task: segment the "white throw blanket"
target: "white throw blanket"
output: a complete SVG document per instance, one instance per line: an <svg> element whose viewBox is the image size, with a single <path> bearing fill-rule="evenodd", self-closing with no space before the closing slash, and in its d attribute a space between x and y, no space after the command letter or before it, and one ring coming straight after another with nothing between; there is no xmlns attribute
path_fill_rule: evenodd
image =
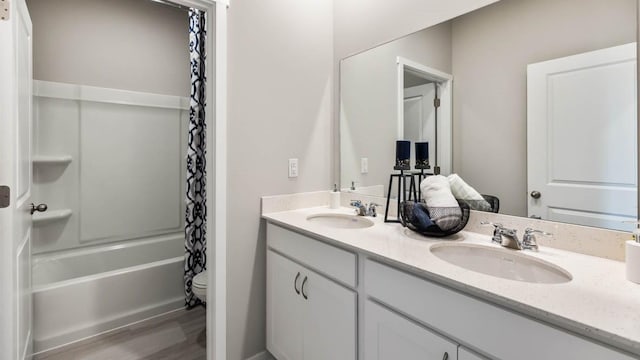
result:
<svg viewBox="0 0 640 360"><path fill-rule="evenodd" d="M422 196L425 200L430 218L441 230L446 231L456 228L462 220L462 212L457 201L451 192L450 185L446 177L439 175L426 177L420 185Z"/></svg>
<svg viewBox="0 0 640 360"><path fill-rule="evenodd" d="M428 207L459 207L458 203L451 190L450 184L446 176L439 175L428 176L421 182L420 187L423 197Z"/></svg>
<svg viewBox="0 0 640 360"><path fill-rule="evenodd" d="M450 184L451 191L456 199L467 200L470 207L475 210L487 211L491 211L491 205L485 200L483 196L472 187L465 182L459 175L455 174L450 174L447 178Z"/></svg>

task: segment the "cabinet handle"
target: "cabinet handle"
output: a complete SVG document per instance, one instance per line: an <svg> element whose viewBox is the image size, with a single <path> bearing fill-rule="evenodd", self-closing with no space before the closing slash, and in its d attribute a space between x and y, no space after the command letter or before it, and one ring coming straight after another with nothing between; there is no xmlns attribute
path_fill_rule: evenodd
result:
<svg viewBox="0 0 640 360"><path fill-rule="evenodd" d="M296 293L297 294L299 295L300 294L300 290L297 287L297 282L301 274L299 273L301 272L298 272L294 280L294 289Z"/></svg>
<svg viewBox="0 0 640 360"><path fill-rule="evenodd" d="M448 352L445 352L443 358L443 360L448 360L449 357Z"/></svg>
<svg viewBox="0 0 640 360"><path fill-rule="evenodd" d="M303 280L301 287L302 297L303 295L304 299L308 299L308 296L306 294L304 290L305 289L305 285L308 279L306 275L305 278Z"/></svg>

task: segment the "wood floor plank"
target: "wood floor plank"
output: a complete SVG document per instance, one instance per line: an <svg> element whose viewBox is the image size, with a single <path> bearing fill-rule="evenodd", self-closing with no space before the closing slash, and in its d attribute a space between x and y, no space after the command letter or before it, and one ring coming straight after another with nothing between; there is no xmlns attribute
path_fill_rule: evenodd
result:
<svg viewBox="0 0 640 360"><path fill-rule="evenodd" d="M34 360L109 360L113 359L124 360L206 360L206 312L204 308L199 307L191 310L182 310L158 317L72 344L34 356Z"/></svg>

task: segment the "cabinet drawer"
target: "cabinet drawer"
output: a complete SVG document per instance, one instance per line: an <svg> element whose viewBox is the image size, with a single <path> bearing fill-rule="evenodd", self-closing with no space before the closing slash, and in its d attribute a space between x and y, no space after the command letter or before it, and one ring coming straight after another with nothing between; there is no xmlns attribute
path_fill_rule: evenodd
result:
<svg viewBox="0 0 640 360"><path fill-rule="evenodd" d="M633 358L583 338L490 304L418 277L368 259L365 264L364 282L367 295L440 332L480 351L491 358L502 359L537 360L541 359L622 360L632 360Z"/></svg>
<svg viewBox="0 0 640 360"><path fill-rule="evenodd" d="M267 226L267 246L298 261L304 265L316 270L351 287L356 287L357 283L357 261L356 254L346 251L325 243L269 223Z"/></svg>
<svg viewBox="0 0 640 360"><path fill-rule="evenodd" d="M365 304L365 360L406 360L441 359L456 360L458 345L426 328L413 322L402 316L370 300Z"/></svg>

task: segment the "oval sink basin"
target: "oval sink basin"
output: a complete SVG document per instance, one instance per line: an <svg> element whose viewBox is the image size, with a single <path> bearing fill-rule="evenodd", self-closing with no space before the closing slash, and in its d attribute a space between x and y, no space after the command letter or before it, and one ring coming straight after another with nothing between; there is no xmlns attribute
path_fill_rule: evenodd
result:
<svg viewBox="0 0 640 360"><path fill-rule="evenodd" d="M372 221L363 217L354 215L338 214L320 214L307 217L307 220L316 223L321 224L325 226L336 228L345 229L357 229L370 227L374 225Z"/></svg>
<svg viewBox="0 0 640 360"><path fill-rule="evenodd" d="M493 248L485 246L468 244L436 244L430 248L433 254L442 260L469 270L501 278L532 283L551 284L563 283L571 281L572 277L570 273L555 265L539 259L510 250Z"/></svg>

